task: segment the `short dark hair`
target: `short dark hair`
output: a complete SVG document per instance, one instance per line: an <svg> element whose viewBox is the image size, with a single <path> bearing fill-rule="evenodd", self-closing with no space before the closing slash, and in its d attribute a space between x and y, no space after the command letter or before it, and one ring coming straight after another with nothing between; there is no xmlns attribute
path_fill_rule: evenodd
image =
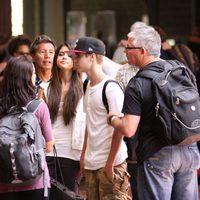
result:
<svg viewBox="0 0 200 200"><path fill-rule="evenodd" d="M14 56L14 53L18 50L19 46L23 45L27 45L29 48L31 44L31 40L27 37L24 35L18 35L18 36L13 38L10 42L8 46L8 50L11 56Z"/></svg>
<svg viewBox="0 0 200 200"><path fill-rule="evenodd" d="M40 35L34 39L34 40L31 45L30 49L30 53L33 54L34 54L36 50L38 45L42 43L50 43L56 48L55 42L48 36L43 34L41 35Z"/></svg>

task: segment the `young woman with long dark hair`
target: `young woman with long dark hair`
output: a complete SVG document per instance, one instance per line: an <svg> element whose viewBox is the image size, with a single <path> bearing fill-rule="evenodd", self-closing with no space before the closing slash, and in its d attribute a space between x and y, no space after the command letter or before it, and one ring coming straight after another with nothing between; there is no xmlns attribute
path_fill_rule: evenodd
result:
<svg viewBox="0 0 200 200"><path fill-rule="evenodd" d="M80 156L82 148L84 138L85 124L85 114L83 111L83 88L82 84L81 75L74 69L73 64L72 58L70 56L70 46L66 43L59 46L55 53L54 62L52 72L52 77L48 88L47 97L47 102L50 112L52 123L53 132L55 139L55 145L63 176L65 185L71 190L75 191L76 187L76 180L79 175L79 166ZM47 161L50 172L50 176L55 178L57 175L57 179L62 182L58 167L56 171L54 166L55 162L54 154L50 152L47 156Z"/></svg>

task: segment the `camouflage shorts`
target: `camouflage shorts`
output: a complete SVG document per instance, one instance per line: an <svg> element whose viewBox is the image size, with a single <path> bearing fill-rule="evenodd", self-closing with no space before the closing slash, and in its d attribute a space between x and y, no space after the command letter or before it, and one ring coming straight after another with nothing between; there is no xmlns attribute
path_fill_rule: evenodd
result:
<svg viewBox="0 0 200 200"><path fill-rule="evenodd" d="M131 200L130 191L129 177L130 177L127 171L127 166L126 162L123 162L123 163L119 165L114 167L114 181L112 182L108 179L104 172L104 168L97 170L85 170L85 177L86 191L88 199L89 200Z"/></svg>

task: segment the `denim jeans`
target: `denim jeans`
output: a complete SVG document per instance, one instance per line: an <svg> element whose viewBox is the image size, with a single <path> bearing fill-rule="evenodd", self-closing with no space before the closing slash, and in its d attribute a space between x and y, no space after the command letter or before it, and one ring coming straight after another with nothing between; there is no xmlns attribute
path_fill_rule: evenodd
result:
<svg viewBox="0 0 200 200"><path fill-rule="evenodd" d="M146 160L140 165L138 167L138 194L140 200L198 200L198 191L197 174L197 170L200 165L200 157L198 148L195 142L195 144L183 146L168 146L164 147L157 152L151 157Z"/></svg>

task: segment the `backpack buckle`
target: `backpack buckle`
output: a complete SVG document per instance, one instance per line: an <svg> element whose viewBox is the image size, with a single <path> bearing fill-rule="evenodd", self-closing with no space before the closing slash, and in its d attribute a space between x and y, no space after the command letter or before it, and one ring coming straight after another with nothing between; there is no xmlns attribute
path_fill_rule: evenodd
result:
<svg viewBox="0 0 200 200"><path fill-rule="evenodd" d="M155 107L156 113L156 117L158 117L159 107L159 103L157 103Z"/></svg>

